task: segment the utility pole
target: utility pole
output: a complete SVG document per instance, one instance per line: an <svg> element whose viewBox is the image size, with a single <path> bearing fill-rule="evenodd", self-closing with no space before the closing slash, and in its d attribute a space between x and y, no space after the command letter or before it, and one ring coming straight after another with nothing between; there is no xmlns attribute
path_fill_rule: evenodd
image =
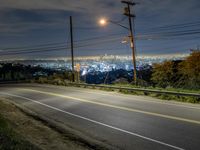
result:
<svg viewBox="0 0 200 150"><path fill-rule="evenodd" d="M74 69L74 52L73 39L73 29L72 16L70 16L70 28L71 42L71 54L72 68L72 81L75 82L75 75L74 72L75 74Z"/></svg>
<svg viewBox="0 0 200 150"><path fill-rule="evenodd" d="M130 36L130 40L132 52L132 57L134 69L133 76L134 83L137 84L137 77L136 62L136 52L134 37L132 23L132 17L134 22L135 15L133 14L131 14L130 6L132 6L136 5L136 3L129 1L123 1L125 0L121 1L122 3L127 5L127 7L125 7L124 11L125 9L125 11L124 15L127 16L128 16L129 20L129 24Z"/></svg>

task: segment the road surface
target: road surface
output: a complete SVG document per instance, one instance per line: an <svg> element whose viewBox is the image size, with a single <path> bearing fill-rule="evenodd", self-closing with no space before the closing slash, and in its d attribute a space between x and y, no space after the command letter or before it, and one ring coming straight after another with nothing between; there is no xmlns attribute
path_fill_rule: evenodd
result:
<svg viewBox="0 0 200 150"><path fill-rule="evenodd" d="M0 85L0 97L8 97L20 105L22 105L36 113L61 123L64 125L72 127L86 136L102 141L118 149L129 150L200 150L200 105L187 104L157 100L153 98L142 96L125 95L114 92L108 92L96 90L71 87L62 87L49 85L29 84L11 84L9 85Z"/></svg>

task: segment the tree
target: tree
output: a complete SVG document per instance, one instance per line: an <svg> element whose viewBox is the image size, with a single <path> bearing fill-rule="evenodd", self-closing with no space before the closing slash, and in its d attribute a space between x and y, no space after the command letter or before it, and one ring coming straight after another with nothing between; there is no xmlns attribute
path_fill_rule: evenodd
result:
<svg viewBox="0 0 200 150"><path fill-rule="evenodd" d="M190 56L186 58L186 60L181 63L179 67L179 74L183 75L182 76L179 81L180 85L185 86L187 88L199 89L200 87L200 51L198 50L194 51L193 50Z"/></svg>
<svg viewBox="0 0 200 150"><path fill-rule="evenodd" d="M176 81L175 67L174 69L174 67L176 63L172 61L168 61L164 62L160 64L154 64L153 67L153 71L151 80L152 80L155 85L160 87L165 88L168 86L173 86L175 81Z"/></svg>
<svg viewBox="0 0 200 150"><path fill-rule="evenodd" d="M200 51L198 50L194 51L192 51L191 55L186 58L185 60L181 61L167 61L163 63L159 64L154 64L153 68L153 72L151 80L152 80L155 85L161 87L166 88L167 86L179 88L194 89L199 89L200 87Z"/></svg>

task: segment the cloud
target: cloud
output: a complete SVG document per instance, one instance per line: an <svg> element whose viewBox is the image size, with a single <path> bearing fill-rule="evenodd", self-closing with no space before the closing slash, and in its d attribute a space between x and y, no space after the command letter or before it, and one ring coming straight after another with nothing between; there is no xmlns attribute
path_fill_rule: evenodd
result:
<svg viewBox="0 0 200 150"><path fill-rule="evenodd" d="M122 0L75 0L77 1L71 0L16 0L1 0L0 3L0 8L24 9L27 10L59 10L73 12L88 13L86 14L100 15L102 14L111 16L115 14L119 14L118 15L123 13L123 6L120 1ZM148 17L156 16L160 19L167 19L168 21L167 17L171 19L173 18L177 18L181 16L190 16L191 13L192 14L191 18L194 15L198 15L194 13L199 12L200 2L199 0L175 0L177 1L171 0L164 0L166 1L158 0L136 0L141 4L135 7L138 15L142 14L144 16ZM164 15L160 18L159 15Z"/></svg>
<svg viewBox="0 0 200 150"><path fill-rule="evenodd" d="M16 33L25 32L34 29L39 29L48 27L53 28L53 27L58 28L65 25L66 27L66 21L69 15L77 16L75 17L81 22L82 26L90 24L90 25L95 24L97 19L101 16L111 16L117 12L118 8L117 4L121 4L119 0L107 0L103 3L102 0L79 0L75 2L72 0L16 0L18 1L12 0L0 0L0 20L1 24L0 33ZM119 14L122 12L118 12Z"/></svg>
<svg viewBox="0 0 200 150"><path fill-rule="evenodd" d="M58 29L63 27L66 23L66 20L62 17L68 12L60 11L50 11L34 10L14 9L1 9L0 12L0 32L2 37L2 34L7 35L7 36L12 34L15 35L18 33L21 35L21 33L29 32L29 31L37 29Z"/></svg>
<svg viewBox="0 0 200 150"><path fill-rule="evenodd" d="M67 12L69 16L74 13L78 16L85 17L82 20L96 19L102 16L105 16L111 18L117 18L117 16L122 16L123 10L124 5L121 4L121 0L75 0L77 1L71 0L15 0L0 0L0 9L27 10L27 17L29 14L29 18L31 18L31 12L28 11L35 11L34 14L36 16L39 11L38 15L40 15L39 13L46 11L55 13L56 12ZM163 1L159 0L137 0L140 4L135 7L135 11L137 16L136 23L146 24L147 21L148 25L163 24L170 24L180 21L180 22L190 20L192 19L195 20L200 12L200 0L175 0L177 1L171 0L167 0Z"/></svg>
<svg viewBox="0 0 200 150"><path fill-rule="evenodd" d="M16 0L18 1L12 0L1 0L0 3L0 7L3 8L25 9L29 10L32 9L51 10L63 10L67 11L86 12L95 13L108 11L107 8L110 7L108 8L112 7L112 11L116 11L118 7L116 4L118 2L120 5L120 0L108 0L104 1L100 0L76 0L78 1L70 0Z"/></svg>

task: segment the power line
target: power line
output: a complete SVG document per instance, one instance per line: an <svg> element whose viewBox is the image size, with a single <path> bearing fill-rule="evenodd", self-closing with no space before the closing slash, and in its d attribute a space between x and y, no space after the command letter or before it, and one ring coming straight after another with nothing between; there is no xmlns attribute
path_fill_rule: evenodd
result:
<svg viewBox="0 0 200 150"><path fill-rule="evenodd" d="M194 29L195 32L187 32L183 33L175 32L155 34L137 35L136 38L137 40L141 40L156 39L161 39L170 37L174 37L181 36L199 34L200 32L196 32ZM104 43L105 42L106 44L106 41L111 41L116 39L117 40L121 38L120 36L120 38L116 37L117 38L108 37L110 38L104 38L107 36L100 36L102 37L98 37L89 39L86 39L82 40L86 42L82 43L78 43L78 40L77 43L74 45L79 46L90 46L96 44ZM42 50L56 48L67 48L67 43L65 46L63 43L63 45L43 47L39 47L35 46L35 48L19 49L19 47L18 46L15 50L13 47L11 51L5 51L9 53L11 52L15 52L16 50L21 51L36 50L34 49L39 50L37 49ZM193 31L192 29L191 31ZM98 39L100 40L97 40Z"/></svg>
<svg viewBox="0 0 200 150"><path fill-rule="evenodd" d="M60 42L61 43L50 43L38 45L26 46L16 47L0 48L0 49L4 51L5 50L31 50L37 48L50 48L60 46L64 46L68 44L64 43ZM74 42L75 44L79 44L79 43L81 44L83 42L90 42L96 40L100 39L99 40L103 39L104 40L112 38L114 36L123 35L120 33L116 34L112 34L104 36L96 36L84 39L81 39ZM50 46L51 45L53 46Z"/></svg>
<svg viewBox="0 0 200 150"><path fill-rule="evenodd" d="M193 23L182 24L174 25L161 26L147 29L143 29L143 31L148 32L155 32L153 31L160 32L170 30L177 30L190 28L193 27L191 28L199 27L200 23L200 22L194 22L196 23L191 24Z"/></svg>
<svg viewBox="0 0 200 150"><path fill-rule="evenodd" d="M55 49L65 48L69 48L69 46L65 45L60 45L60 46L44 47L37 48L36 46L36 48L22 49L17 49L8 51L4 51L0 52L0 54L3 53L7 53L22 52L31 51L38 50L36 51L41 50L41 51L44 50L53 49L57 48ZM120 37L121 38L117 37L116 38L110 37L112 38L108 38L95 41L92 42L92 41L87 42L83 43L79 43L75 44L75 47L82 47L95 45L105 43L107 43L111 41L120 41L118 40L122 38Z"/></svg>
<svg viewBox="0 0 200 150"><path fill-rule="evenodd" d="M1 56L9 56L22 54L26 54L39 53L44 53L53 51L57 51L70 50L68 47L67 50L65 46L64 48L56 49L51 49L41 50L43 51L39 50L32 51L22 52L18 52L6 54L1 54ZM172 49L177 48L181 46L190 45L188 44L181 44L179 45L174 46L168 47L170 46L166 47L162 47L158 49ZM118 50L122 48L104 48L107 50L115 50L119 49ZM80 48L84 48L88 46L88 45L86 46L78 46L74 48L78 48L76 49L80 50ZM102 49L97 49L94 48L90 49L83 49L86 50L104 50ZM147 48L151 48L150 46L146 46L146 49ZM145 47L142 47L140 46L142 49L145 48ZM154 45L155 47L157 46L155 45ZM81 49L82 51L84 50L82 49Z"/></svg>
<svg viewBox="0 0 200 150"><path fill-rule="evenodd" d="M57 43L50 43L35 45L30 45L18 47L2 48L0 48L2 50L12 50L15 49L13 50L20 49L33 48L42 47L54 45L54 46L57 45L64 44L64 42L59 42Z"/></svg>
<svg viewBox="0 0 200 150"><path fill-rule="evenodd" d="M66 50L70 50L69 47L56 47L58 48L44 49L33 49L29 51L19 51L7 53L8 52L4 53L0 52L1 56L4 55L8 55L23 54L37 53L46 52L55 51ZM119 39L109 39L111 40L104 41L93 43L82 45L75 45L74 48L82 48L90 46L92 46L104 43L109 43L113 41L113 42Z"/></svg>
<svg viewBox="0 0 200 150"><path fill-rule="evenodd" d="M190 27L190 25L194 26L194 25L199 27L200 21L197 22L193 22L182 24L177 24L173 25L161 26L156 28L152 28L148 29L151 30L145 33L145 32L141 34L138 35L141 36L147 36L147 34L155 34L153 33L162 34L170 34L174 33L183 32L197 31L196 35L198 32L199 34L200 29L187 30L175 31L171 32L173 31L168 32L170 33L166 32L159 32L163 30L158 30L160 27L161 29L168 28L170 30L171 28L169 27L173 27L182 28L185 26ZM30 45L18 47L2 48L0 49L3 50L10 50L15 49L13 50L20 49L24 49L40 47L54 46L59 45L59 46L62 45L67 44L64 42L59 42L55 43L50 43L34 45ZM90 38L82 39L75 41L76 43L81 42L93 40L104 38L112 36L115 36L120 35L120 36L124 33L119 33L115 34L112 34L104 36L95 36ZM154 31L149 29L156 29L155 30L155 32L152 32ZM190 34L192 33L188 33L186 34ZM194 34L193 32L192 34Z"/></svg>
<svg viewBox="0 0 200 150"><path fill-rule="evenodd" d="M16 51L0 52L1 55L7 55L20 54L33 53L44 52L60 50L69 50L69 47L65 46L62 47L62 46L58 47L48 47L48 49L44 48L39 48L41 49L37 48L33 49L29 49L29 51L25 50L27 51L23 50L19 51L20 50ZM112 38L109 39L100 41L92 42L94 43L89 42L91 43L80 44L76 44L75 47L76 48L81 48L88 47L96 45L99 45L103 43L109 43L113 41L113 42L118 41L119 41L119 38L114 39ZM149 36L148 38L150 38Z"/></svg>
<svg viewBox="0 0 200 150"><path fill-rule="evenodd" d="M198 22L194 22L179 24L171 25L161 26L153 28L149 28L152 29L159 29L160 28L161 29L166 28L179 27L186 27L190 26L199 25L200 23L200 21L196 21Z"/></svg>
<svg viewBox="0 0 200 150"><path fill-rule="evenodd" d="M200 29L191 29L189 30L174 31L166 32L156 32L154 33L150 32L149 34L140 34L136 36L136 39L139 40L149 40L149 39L153 40L168 39L168 41L170 37L170 39L179 38L186 38L187 35L188 39L195 39L199 38L198 36L200 33ZM35 45L31 45L19 47L13 47L0 49L9 53L17 51L26 51L37 50L41 50L57 48L57 49L62 48L67 48L67 44L62 42L58 42L60 43L50 43ZM116 34L112 34L104 36L96 36L84 39L82 39L75 41L75 45L79 47L84 46L91 46L95 44L97 44L106 43L107 39L108 41L110 40L112 41L115 37L113 36L119 36L120 34L120 38L123 34L122 33L118 33ZM181 25L195 25L195 23L189 23L185 24L182 24L167 26L168 27L176 26ZM200 22L195 22L198 23ZM2 53L1 51L0 53Z"/></svg>
<svg viewBox="0 0 200 150"><path fill-rule="evenodd" d="M142 32L142 34L149 33L153 34L154 33L172 33L177 32L175 33L180 32L185 32L196 31L200 31L199 25L198 28L188 29L180 29L175 31L173 30L165 30L161 31L163 30L158 30L152 31Z"/></svg>

